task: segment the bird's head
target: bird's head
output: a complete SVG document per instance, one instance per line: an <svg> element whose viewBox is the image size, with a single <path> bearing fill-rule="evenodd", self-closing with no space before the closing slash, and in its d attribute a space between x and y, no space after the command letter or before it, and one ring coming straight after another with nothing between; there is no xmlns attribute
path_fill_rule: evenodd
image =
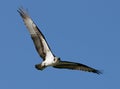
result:
<svg viewBox="0 0 120 89"><path fill-rule="evenodd" d="M60 60L60 58L58 57L54 57L54 61L59 62Z"/></svg>
<svg viewBox="0 0 120 89"><path fill-rule="evenodd" d="M60 57L54 57L54 60L60 60Z"/></svg>

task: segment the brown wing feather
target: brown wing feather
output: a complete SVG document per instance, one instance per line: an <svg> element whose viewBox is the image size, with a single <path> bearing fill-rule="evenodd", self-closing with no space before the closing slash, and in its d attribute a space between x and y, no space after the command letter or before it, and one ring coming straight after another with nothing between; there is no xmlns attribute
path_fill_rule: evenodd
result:
<svg viewBox="0 0 120 89"><path fill-rule="evenodd" d="M21 8L18 10L18 11L23 20L31 35L31 37L34 43L36 49L38 53L42 58L44 61L45 59L45 57L48 51L50 51L51 53L51 55L53 55L48 44L43 34L42 33L32 20L26 11Z"/></svg>
<svg viewBox="0 0 120 89"><path fill-rule="evenodd" d="M86 65L78 63L65 61L60 61L57 65L53 66L55 68L68 69L76 70L80 70L84 71L91 72L99 74L101 74L101 71L98 70L90 67Z"/></svg>

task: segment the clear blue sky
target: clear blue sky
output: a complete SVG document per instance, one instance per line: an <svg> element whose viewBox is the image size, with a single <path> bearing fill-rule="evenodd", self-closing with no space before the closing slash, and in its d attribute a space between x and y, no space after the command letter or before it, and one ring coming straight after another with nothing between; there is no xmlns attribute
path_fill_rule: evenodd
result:
<svg viewBox="0 0 120 89"><path fill-rule="evenodd" d="M0 3L0 89L120 89L120 47L120 0L25 0L1 0ZM34 65L40 63L42 60L38 55L34 47L33 43L25 26L24 25L22 20L16 10L21 6L28 10L30 15L34 21L42 31L55 55L61 57L62 60L66 60L70 61L79 62L101 70L103 70L103 74L99 75L91 73L78 71L65 70L61 70L50 68L52 67L46 69L42 71L39 71L34 68Z"/></svg>

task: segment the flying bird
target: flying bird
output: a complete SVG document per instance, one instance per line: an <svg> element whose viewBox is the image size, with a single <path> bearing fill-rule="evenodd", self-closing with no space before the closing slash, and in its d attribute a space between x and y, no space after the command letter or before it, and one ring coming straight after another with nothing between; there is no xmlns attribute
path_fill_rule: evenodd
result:
<svg viewBox="0 0 120 89"><path fill-rule="evenodd" d="M33 21L27 12L27 11L22 8L20 8L17 10L18 12L22 18L30 34L36 49L39 55L43 60L42 63L38 64L35 65L35 68L39 69L37 70L42 70L49 66L51 66L55 68L64 69L80 70L94 73L99 74L103 73L102 72L98 70L83 64L79 63L66 61L62 61L60 58L55 56L51 50L45 38L45 37L41 31Z"/></svg>

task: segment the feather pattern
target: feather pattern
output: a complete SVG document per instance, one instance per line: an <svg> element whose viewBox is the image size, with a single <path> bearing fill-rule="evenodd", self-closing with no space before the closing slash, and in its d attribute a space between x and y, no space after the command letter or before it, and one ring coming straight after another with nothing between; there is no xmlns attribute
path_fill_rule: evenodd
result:
<svg viewBox="0 0 120 89"><path fill-rule="evenodd" d="M56 68L65 69L79 70L90 72L97 73L97 74L101 74L101 71L98 70L90 67L86 65L74 62L64 61L59 61L59 63L52 67Z"/></svg>
<svg viewBox="0 0 120 89"><path fill-rule="evenodd" d="M37 26L32 20L26 11L21 8L18 10L18 11L23 20L25 24L28 29L29 33L30 32L32 40L33 40L35 47L38 53L42 58L44 61L45 59L45 58L48 52L53 58L53 55L47 42L44 36Z"/></svg>
<svg viewBox="0 0 120 89"><path fill-rule="evenodd" d="M47 67L49 66L53 66L54 68L65 69L80 70L84 71L91 72L99 74L103 73L102 72L98 70L83 64L74 62L65 61L61 61L60 58L56 57L52 52L44 36L40 30L37 26L32 20L28 14L24 9L20 8L19 9L18 11L24 22L26 26L27 27L32 39L36 49L38 53L43 60L43 62L39 64L35 65L35 66L38 70L42 70Z"/></svg>

